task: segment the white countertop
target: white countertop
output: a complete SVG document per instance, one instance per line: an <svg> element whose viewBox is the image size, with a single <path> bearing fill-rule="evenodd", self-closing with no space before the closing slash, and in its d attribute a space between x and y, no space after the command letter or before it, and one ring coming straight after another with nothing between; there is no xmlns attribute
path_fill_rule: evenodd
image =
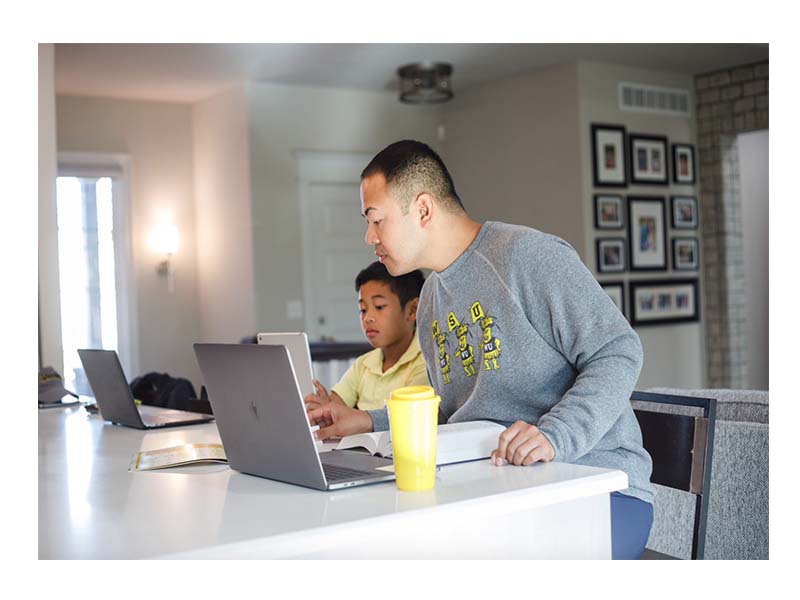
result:
<svg viewBox="0 0 800 600"><path fill-rule="evenodd" d="M393 481L325 493L239 473L224 465L201 465L146 472L128 472L128 466L134 453L189 443L220 443L215 423L145 432L111 425L81 408L63 408L39 411L39 558L140 558L167 555L183 555L256 542L278 545L332 528L360 526L404 518L411 511L448 511L482 511L490 507L493 513L540 507L627 488L627 476L619 471L556 463L539 464L528 467L495 467L487 460L444 466L437 474L436 488L428 492L400 492Z"/></svg>

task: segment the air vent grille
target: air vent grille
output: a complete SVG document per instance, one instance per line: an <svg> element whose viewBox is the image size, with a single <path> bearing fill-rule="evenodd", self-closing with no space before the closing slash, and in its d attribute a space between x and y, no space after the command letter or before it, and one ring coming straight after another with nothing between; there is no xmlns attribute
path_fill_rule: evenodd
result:
<svg viewBox="0 0 800 600"><path fill-rule="evenodd" d="M643 112L684 117L691 116L690 92L687 90L652 86L628 82L619 82L619 109L625 111Z"/></svg>

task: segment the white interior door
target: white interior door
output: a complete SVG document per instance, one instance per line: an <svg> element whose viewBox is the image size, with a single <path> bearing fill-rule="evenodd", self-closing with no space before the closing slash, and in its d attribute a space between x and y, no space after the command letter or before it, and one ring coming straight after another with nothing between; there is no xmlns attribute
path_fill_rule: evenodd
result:
<svg viewBox="0 0 800 600"><path fill-rule="evenodd" d="M358 272L375 260L373 249L364 242L366 226L360 211L359 191L361 171L372 157L364 154L311 152L298 154L303 227L305 318L306 330L311 340L364 341L359 321L354 281Z"/></svg>

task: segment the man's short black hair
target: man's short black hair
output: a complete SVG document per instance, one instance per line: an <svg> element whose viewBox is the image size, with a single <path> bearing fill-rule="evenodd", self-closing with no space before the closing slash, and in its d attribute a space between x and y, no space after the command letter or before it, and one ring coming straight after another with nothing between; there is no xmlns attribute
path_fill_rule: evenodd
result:
<svg viewBox="0 0 800 600"><path fill-rule="evenodd" d="M418 194L426 192L435 196L445 208L453 212L465 209L456 191L452 178L440 156L426 144L413 140L403 140L391 144L378 153L362 171L361 180L379 172L385 177L387 184L397 192L403 214L407 214L409 204Z"/></svg>
<svg viewBox="0 0 800 600"><path fill-rule="evenodd" d="M378 261L372 263L358 274L355 281L355 288L357 292L360 290L361 286L370 281L378 281L388 285L394 294L398 296L402 308L404 309L407 303L413 299L419 297L425 279L422 272L418 269L397 277L391 275L388 271L384 264Z"/></svg>

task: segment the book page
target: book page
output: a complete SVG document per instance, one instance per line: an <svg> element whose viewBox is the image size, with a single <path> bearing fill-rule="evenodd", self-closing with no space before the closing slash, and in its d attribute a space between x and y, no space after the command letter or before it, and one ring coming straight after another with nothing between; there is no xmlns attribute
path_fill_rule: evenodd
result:
<svg viewBox="0 0 800 600"><path fill-rule="evenodd" d="M133 458L129 467L129 471L139 471L159 469L182 465L209 462L228 462L222 444L189 444L157 450L138 452Z"/></svg>
<svg viewBox="0 0 800 600"><path fill-rule="evenodd" d="M464 436L468 437L479 436L494 432L499 436L506 428L499 424L489 421L469 421L463 422L443 424L438 427L438 435L441 437L453 437L457 436L460 437Z"/></svg>
<svg viewBox="0 0 800 600"><path fill-rule="evenodd" d="M328 452L333 450L337 450L342 438L330 438L318 443L317 448L318 453Z"/></svg>
<svg viewBox="0 0 800 600"><path fill-rule="evenodd" d="M439 426L437 445L437 464L447 464L488 458L499 443L499 436L506 428L502 425L489 421L473 421L448 424Z"/></svg>
<svg viewBox="0 0 800 600"><path fill-rule="evenodd" d="M368 432L344 437L336 447L337 450L341 450L362 447L374 455L382 450L386 452L389 447L389 432Z"/></svg>
<svg viewBox="0 0 800 600"><path fill-rule="evenodd" d="M499 436L506 428L502 425L489 421L471 421L439 425L437 431L437 465L488 458L499 443ZM340 450L363 447L373 455L379 454L385 457L392 457L391 435L389 431L358 434L344 437L334 449Z"/></svg>

